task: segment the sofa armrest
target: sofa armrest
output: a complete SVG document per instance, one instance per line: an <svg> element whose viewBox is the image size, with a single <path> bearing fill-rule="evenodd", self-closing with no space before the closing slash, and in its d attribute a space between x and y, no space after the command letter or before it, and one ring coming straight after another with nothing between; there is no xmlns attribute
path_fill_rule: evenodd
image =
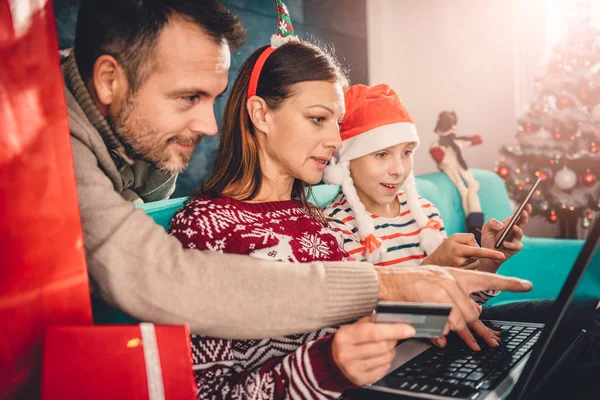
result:
<svg viewBox="0 0 600 400"><path fill-rule="evenodd" d="M513 276L529 280L533 283L532 291L524 293L516 293L504 292L492 299L486 304L491 305L524 300L556 299L585 241L580 240L537 238L523 237L524 249L501 266L498 273L505 276Z"/></svg>

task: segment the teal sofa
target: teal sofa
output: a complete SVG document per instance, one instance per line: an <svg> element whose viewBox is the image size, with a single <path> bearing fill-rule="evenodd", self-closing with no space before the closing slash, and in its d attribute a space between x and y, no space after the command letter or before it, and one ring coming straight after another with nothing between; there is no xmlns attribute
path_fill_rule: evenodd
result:
<svg viewBox="0 0 600 400"><path fill-rule="evenodd" d="M503 275L519 277L533 282L533 290L526 293L514 293L504 292L489 302L490 305L522 300L555 299L583 244L581 240L552 239L524 237L524 250L503 264L498 273ZM466 231L465 220L461 199L453 183L442 172L417 176L416 180L419 193L437 206L443 218L448 235ZM479 194L485 219L494 218L502 220L512 215L508 196L503 182L494 172L474 169L472 172L475 178L480 184ZM185 202L186 198L179 198L139 205L158 223L167 230L171 217ZM320 206L328 205L339 193L338 186L320 185L313 188L310 201ZM93 308L96 322L122 322L128 320L103 306L99 305Z"/></svg>

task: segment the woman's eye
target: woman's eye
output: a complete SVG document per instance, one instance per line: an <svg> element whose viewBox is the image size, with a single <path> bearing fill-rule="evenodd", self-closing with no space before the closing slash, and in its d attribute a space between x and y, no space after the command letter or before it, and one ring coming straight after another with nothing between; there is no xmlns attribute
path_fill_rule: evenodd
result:
<svg viewBox="0 0 600 400"><path fill-rule="evenodd" d="M384 158L387 154L387 152L380 152L375 154L376 158L380 158L378 159Z"/></svg>
<svg viewBox="0 0 600 400"><path fill-rule="evenodd" d="M411 149L409 150L405 150L404 155L407 156L411 156L413 154L413 150Z"/></svg>
<svg viewBox="0 0 600 400"><path fill-rule="evenodd" d="M321 125L325 119L324 117L311 117L311 118L316 125Z"/></svg>

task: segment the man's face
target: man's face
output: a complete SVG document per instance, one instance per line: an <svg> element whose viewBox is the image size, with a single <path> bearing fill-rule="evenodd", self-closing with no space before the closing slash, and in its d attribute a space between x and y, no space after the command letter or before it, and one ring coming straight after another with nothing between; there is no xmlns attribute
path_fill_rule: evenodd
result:
<svg viewBox="0 0 600 400"><path fill-rule="evenodd" d="M226 90L230 63L230 54L227 42L217 43L196 25L180 18L173 18L164 28L160 34L153 54L155 67L147 79L133 95L128 93L115 114L108 117L109 122L115 132L130 150L160 169L174 173L182 172L187 166L193 154L194 149L204 136L217 134L217 125L214 109L215 99Z"/></svg>

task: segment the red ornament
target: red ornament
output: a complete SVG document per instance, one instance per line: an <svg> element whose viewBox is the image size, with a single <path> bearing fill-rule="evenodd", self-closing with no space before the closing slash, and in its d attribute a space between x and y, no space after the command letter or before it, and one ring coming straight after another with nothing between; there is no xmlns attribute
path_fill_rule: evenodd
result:
<svg viewBox="0 0 600 400"><path fill-rule="evenodd" d="M510 172L508 167L504 166L500 167L499 167L497 172L500 177L504 178L508 177L509 173Z"/></svg>
<svg viewBox="0 0 600 400"><path fill-rule="evenodd" d="M558 216L554 213L553 213L549 216L549 220L552 224L553 223L557 222L558 218Z"/></svg>
<svg viewBox="0 0 600 400"><path fill-rule="evenodd" d="M594 143L592 143L590 147L590 152L593 153L597 153L598 151L598 146Z"/></svg>
<svg viewBox="0 0 600 400"><path fill-rule="evenodd" d="M583 177L583 183L586 187L590 187L594 185L597 180L597 176L592 173L588 170L584 176Z"/></svg>
<svg viewBox="0 0 600 400"><path fill-rule="evenodd" d="M558 100L558 108L566 108L570 106L571 104L571 99L567 98L569 97L561 96Z"/></svg>

